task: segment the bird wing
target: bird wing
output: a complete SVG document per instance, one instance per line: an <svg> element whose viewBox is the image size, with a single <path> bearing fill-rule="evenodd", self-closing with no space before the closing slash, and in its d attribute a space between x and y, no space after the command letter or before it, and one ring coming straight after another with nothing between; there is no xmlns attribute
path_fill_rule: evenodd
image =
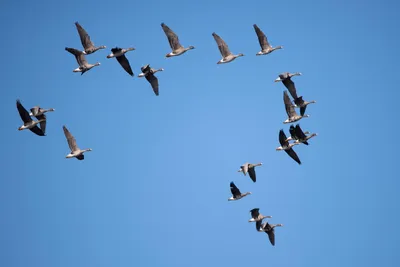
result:
<svg viewBox="0 0 400 267"><path fill-rule="evenodd" d="M299 124L297 124L295 128L295 132L297 137L300 139L304 140L306 137L306 136L302 130Z"/></svg>
<svg viewBox="0 0 400 267"><path fill-rule="evenodd" d="M292 138L293 139L297 140L299 138L296 136L295 129L295 128L292 124L289 129L290 134Z"/></svg>
<svg viewBox="0 0 400 267"><path fill-rule="evenodd" d="M30 128L31 131L36 134L40 136L45 136L44 131L40 129L36 124L34 127Z"/></svg>
<svg viewBox="0 0 400 267"><path fill-rule="evenodd" d="M94 47L94 43L90 40L90 37L83 27L77 22L75 22L76 27L78 31L82 45L83 46L85 50L90 48L93 47Z"/></svg>
<svg viewBox="0 0 400 267"><path fill-rule="evenodd" d="M294 148L291 148L284 151L294 160L299 164L301 164L301 162L298 156L294 150L292 149Z"/></svg>
<svg viewBox="0 0 400 267"><path fill-rule="evenodd" d="M141 69L142 73L146 74L146 71L147 73L150 69L150 65L148 64L146 65L141 67Z"/></svg>
<svg viewBox="0 0 400 267"><path fill-rule="evenodd" d="M18 111L20 115L20 116L24 123L27 123L32 121L32 119L29 114L29 113L23 106L20 101L21 100L17 100L16 104L17 106Z"/></svg>
<svg viewBox="0 0 400 267"><path fill-rule="evenodd" d="M63 126L63 130L68 143L69 147L70 148L72 152L80 150L77 145L76 142L75 138L73 136L65 126Z"/></svg>
<svg viewBox="0 0 400 267"><path fill-rule="evenodd" d="M256 230L259 231L260 229L261 227L262 229L262 220L258 221L256 221Z"/></svg>
<svg viewBox="0 0 400 267"><path fill-rule="evenodd" d="M132 76L134 75L130 65L129 61L126 57L125 55L121 55L121 56L116 57L117 60L127 73Z"/></svg>
<svg viewBox="0 0 400 267"><path fill-rule="evenodd" d="M39 106L36 106L30 109L30 110L33 116L37 116L36 115L39 111Z"/></svg>
<svg viewBox="0 0 400 267"><path fill-rule="evenodd" d="M230 189L233 196L236 197L241 195L241 192L240 191L234 183L235 182L231 182L230 185Z"/></svg>
<svg viewBox="0 0 400 267"><path fill-rule="evenodd" d="M293 106L291 101L287 93L287 91L284 91L284 101L285 107L288 117L292 117L292 116L296 115L296 113L294 109L294 106Z"/></svg>
<svg viewBox="0 0 400 267"><path fill-rule="evenodd" d="M252 167L248 169L248 172L250 177L253 182L256 182L256 176L255 167Z"/></svg>
<svg viewBox="0 0 400 267"><path fill-rule="evenodd" d="M152 73L150 72L145 76L147 80L151 85L154 92L158 97L159 94L159 86L157 77Z"/></svg>
<svg viewBox="0 0 400 267"><path fill-rule="evenodd" d="M300 108L300 115L303 116L304 116L307 106L304 106Z"/></svg>
<svg viewBox="0 0 400 267"><path fill-rule="evenodd" d="M287 136L286 138L286 134L285 134L283 129L281 129L279 133L279 141L282 147L286 146L290 143L287 141L286 142Z"/></svg>
<svg viewBox="0 0 400 267"><path fill-rule="evenodd" d="M74 55L76 59L79 66L83 66L87 64L87 60L86 60L85 56L82 51L79 50L74 48L69 48L67 47L64 49Z"/></svg>
<svg viewBox="0 0 400 267"><path fill-rule="evenodd" d="M259 213L259 208L255 208L250 211L251 213L252 218L256 219L257 217L258 219Z"/></svg>
<svg viewBox="0 0 400 267"><path fill-rule="evenodd" d="M121 51L122 49L123 48L116 47L114 48L112 48L111 51L113 54L117 54L116 53Z"/></svg>
<svg viewBox="0 0 400 267"><path fill-rule="evenodd" d="M231 54L231 53L228 46L220 36L219 36L215 33L212 34L217 44L221 54L224 57L226 57Z"/></svg>
<svg viewBox="0 0 400 267"><path fill-rule="evenodd" d="M265 34L259 28L255 23L254 26L253 24L256 33L258 37L259 43L262 50L264 50L271 47L269 43Z"/></svg>
<svg viewBox="0 0 400 267"><path fill-rule="evenodd" d="M266 232L269 238L270 242L274 247L275 243L275 238L274 229L272 228L271 230L267 231Z"/></svg>
<svg viewBox="0 0 400 267"><path fill-rule="evenodd" d="M84 154L83 153L77 156L75 157L79 160L84 160Z"/></svg>
<svg viewBox="0 0 400 267"><path fill-rule="evenodd" d="M178 36L166 25L163 22L161 25L168 39L170 46L172 50L176 50L183 47L182 46L181 44L180 44Z"/></svg>
<svg viewBox="0 0 400 267"><path fill-rule="evenodd" d="M289 91L291 95L294 98L292 99L297 99L297 95L296 88L294 83L291 79L291 78L287 77L289 78L287 78L283 80L282 81L282 82Z"/></svg>
<svg viewBox="0 0 400 267"><path fill-rule="evenodd" d="M248 163L246 163L241 166L241 167L243 171L244 175L246 175L248 171Z"/></svg>
<svg viewBox="0 0 400 267"><path fill-rule="evenodd" d="M45 114L41 114L43 115L35 116L38 120L40 120L44 119L44 121L41 121L40 124L40 128L43 132L44 133L45 133L46 127L46 119L47 119Z"/></svg>

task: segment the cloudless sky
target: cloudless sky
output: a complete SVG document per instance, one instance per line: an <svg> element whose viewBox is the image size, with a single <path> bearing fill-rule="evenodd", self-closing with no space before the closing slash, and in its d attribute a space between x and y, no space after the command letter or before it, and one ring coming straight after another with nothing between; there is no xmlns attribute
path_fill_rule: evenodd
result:
<svg viewBox="0 0 400 267"><path fill-rule="evenodd" d="M0 21L2 26L0 111L2 115L0 166L0 267L89 267L162 266L166 267L227 266L347 266L398 266L399 218L398 214L399 186L397 147L398 118L396 114L400 93L394 82L398 76L398 48L399 4L395 1L209 1L71 1L67 2L47 1L5 1L0 4ZM289 71L304 74L293 78L299 94L307 100L317 100L306 109L310 117L299 122L303 130L318 133L309 144L294 147L302 162L300 166L283 151L276 151L279 130L283 128L288 135L289 125L281 123L287 118L283 102L284 84L273 82L279 73ZM77 67L74 56L65 51L65 47L82 48L75 26L76 20L86 29L95 45L107 45L106 49L87 56L88 63L102 63L83 75L71 71ZM47 137L38 137L28 130L17 131L22 122L16 108L16 98L28 109L36 105L57 110L47 114ZM249 223L251 209L257 207L265 215L271 215L270 223L283 223L284 227L276 228L276 246L271 245L266 234L257 232L254 223ZM182 45L197 47L180 57L164 58L171 50L161 26L162 21L178 34ZM137 48L126 54L136 76L130 77L115 60L105 58L115 46ZM83 161L64 158L70 152L62 128L64 124L74 136L80 148L92 148ZM212 35L214 31L225 40L232 52L246 55L228 64L216 65L221 56ZM284 45L283 49L266 56L254 56L260 49L253 27L254 22L262 29L273 46ZM146 79L136 77L144 64L166 69L158 74L160 95L156 97ZM263 163L257 170L257 183L237 171L244 162ZM236 202L228 202L230 181L234 181L242 192L252 191L252 195Z"/></svg>

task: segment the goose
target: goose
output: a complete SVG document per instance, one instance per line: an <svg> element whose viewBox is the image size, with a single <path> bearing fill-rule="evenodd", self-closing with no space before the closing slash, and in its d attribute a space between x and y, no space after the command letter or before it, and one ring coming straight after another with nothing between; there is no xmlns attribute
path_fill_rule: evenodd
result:
<svg viewBox="0 0 400 267"><path fill-rule="evenodd" d="M87 71L91 69L96 66L98 66L101 64L98 62L94 64L89 64L87 61L83 52L79 50L72 48L70 48L66 47L65 50L69 52L75 56L76 60L79 65L80 66L72 71L75 72L81 72L81 76L82 75Z"/></svg>
<svg viewBox="0 0 400 267"><path fill-rule="evenodd" d="M242 194L238 188L236 186L233 181L230 184L230 188L232 195L233 196L229 198L228 201L233 201L238 200L250 194L252 194L251 192L247 192Z"/></svg>
<svg viewBox="0 0 400 267"><path fill-rule="evenodd" d="M84 49L83 54L91 54L95 52L100 49L104 49L107 47L102 45L103 46L96 47L92 41L91 42L90 37L83 27L77 22L75 22L76 27L79 34L82 45Z"/></svg>
<svg viewBox="0 0 400 267"><path fill-rule="evenodd" d="M212 34L217 44L219 49L222 56L222 59L216 63L218 64L227 63L232 61L238 57L244 56L244 54L240 53L236 55L232 54L229 49L228 45L225 43L223 39L214 32Z"/></svg>
<svg viewBox="0 0 400 267"><path fill-rule="evenodd" d="M315 100L309 101L305 101L303 100L303 96L301 96L294 99L295 104L295 108L300 108L300 115L304 115L305 112L308 105L311 104L316 103L316 101Z"/></svg>
<svg viewBox="0 0 400 267"><path fill-rule="evenodd" d="M134 74L132 70L129 62L125 55L125 53L136 49L132 47L126 49L118 48L120 47L116 47L111 49L112 54L107 55L107 58L111 58L115 57L120 64L123 68L129 75L134 76Z"/></svg>
<svg viewBox="0 0 400 267"><path fill-rule="evenodd" d="M274 246L275 246L275 237L274 228L277 227L281 227L284 225L282 224L269 224L268 222L264 223L260 223L262 222L260 221L256 223L256 227L257 231L261 232L265 232L268 236L271 244Z"/></svg>
<svg viewBox="0 0 400 267"><path fill-rule="evenodd" d="M164 32L168 39L172 52L166 54L167 59L169 57L177 56L181 55L187 51L195 48L194 46L190 46L186 48L185 48L180 44L178 36L165 24L163 23L161 23L162 28Z"/></svg>
<svg viewBox="0 0 400 267"><path fill-rule="evenodd" d="M291 77L296 76L298 76L303 75L299 72L293 73L285 72L280 74L279 74L278 78L275 79L275 82L277 82L281 81L284 85L289 91L293 99L297 99L297 95L296 88L294 83L291 79Z"/></svg>
<svg viewBox="0 0 400 267"><path fill-rule="evenodd" d="M151 85L154 92L158 97L159 94L159 89L158 80L156 76L154 76L155 73L159 71L164 71L164 68L156 69L151 68L149 64L148 64L142 67L141 68L142 73L139 74L138 77L146 77L147 80Z"/></svg>
<svg viewBox="0 0 400 267"><path fill-rule="evenodd" d="M31 131L39 136L45 136L45 132L36 125L46 120L44 119L40 119L37 121L32 120L28 112L23 106L20 101L21 100L17 100L16 103L17 108L20 116L24 123L23 125L18 128L19 131L27 129L30 129Z"/></svg>
<svg viewBox="0 0 400 267"><path fill-rule="evenodd" d="M271 53L276 50L281 49L284 47L282 46L272 47L269 43L267 38L265 34L259 28L255 23L253 26L258 37L259 42L261 49L256 55L258 56L262 55L266 55Z"/></svg>
<svg viewBox="0 0 400 267"><path fill-rule="evenodd" d="M69 147L71 150L70 154L67 155L66 158L72 158L74 157L78 159L79 160L83 160L84 158L84 152L92 151L92 149L90 148L82 150L77 146L75 138L73 136L66 127L64 124L63 129L64 133L68 143Z"/></svg>
<svg viewBox="0 0 400 267"><path fill-rule="evenodd" d="M263 220L265 218L272 218L272 216L265 216L259 213L259 208L255 208L251 210L250 209L251 215L252 218L247 222L257 222Z"/></svg>
<svg viewBox="0 0 400 267"><path fill-rule="evenodd" d="M263 164L261 163L254 164L246 163L242 165L238 171L239 172L243 172L244 175L246 175L248 171L250 177L254 183L255 181L256 183L256 175L255 168L256 166L260 166Z"/></svg>
<svg viewBox="0 0 400 267"><path fill-rule="evenodd" d="M287 138L283 130L282 128L279 133L279 141L281 145L282 146L277 147L276 150L277 151L283 150L293 159L299 164L301 164L301 162L299 158L295 152L292 147L299 144L300 143L293 143L289 144L289 142L285 140L287 140Z"/></svg>
<svg viewBox="0 0 400 267"><path fill-rule="evenodd" d="M306 136L306 133L302 131L299 124L297 124L295 128L295 132L297 139L295 142L296 143L302 143L306 145L309 145L307 141L311 138L317 136L317 134L315 133L310 134L312 135Z"/></svg>
<svg viewBox="0 0 400 267"><path fill-rule="evenodd" d="M288 119L287 119L283 122L284 124L291 123L298 121L303 118L309 117L309 115L298 115L295 110L293 105L287 93L287 91L284 91L284 96L283 98L286 111L287 115L288 115Z"/></svg>
<svg viewBox="0 0 400 267"><path fill-rule="evenodd" d="M41 108L38 106L36 106L30 109L31 112L28 114L31 116L35 116L38 120L42 120L40 123L40 127L43 132L44 133L45 133L46 127L46 123L47 121L45 113L48 112L52 112L56 110L54 108L46 109Z"/></svg>
<svg viewBox="0 0 400 267"><path fill-rule="evenodd" d="M285 140L288 141L292 140L294 141L298 139L298 137L296 135L295 130L295 126L291 125L290 126L289 133L292 135ZM305 134L307 134L311 133L307 131L305 132L303 133Z"/></svg>

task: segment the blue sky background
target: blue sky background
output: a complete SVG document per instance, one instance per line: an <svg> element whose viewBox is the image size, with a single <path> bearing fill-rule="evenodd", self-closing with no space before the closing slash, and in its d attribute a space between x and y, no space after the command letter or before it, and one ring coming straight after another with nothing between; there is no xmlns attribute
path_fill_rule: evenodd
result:
<svg viewBox="0 0 400 267"><path fill-rule="evenodd" d="M400 235L398 226L399 178L397 171L397 104L400 94L394 83L398 74L398 48L399 4L395 1L287 1L283 2L253 1L237 2L227 1L179 2L174 5L169 1L82 2L73 0L67 3L52 1L7 1L0 4L2 68L0 111L3 115L0 191L0 266L13 267L192 266L244 266L255 262L270 266L397 266L397 248ZM303 130L319 133L307 146L296 146L295 150L303 163L300 167L284 151L277 152L279 130L284 129L287 134L289 126L282 123L286 118L282 97L284 85L272 81L284 71L302 72L303 76L293 78L299 94L307 100L317 100L306 109L310 117L299 121ZM28 131L16 131L22 122L14 105L18 97L27 109L35 105L57 109L48 115L47 137L39 137ZM78 21L88 32L95 44L108 47L86 57L91 64L98 61L102 64L81 76L71 71L78 66L74 57L64 50L66 46L82 49L74 21ZM266 234L256 232L255 225L247 222L250 217L249 210L257 206L264 215L272 215L271 223L281 223L285 226L276 229L276 247L271 247ZM162 21L177 33L183 45L197 48L181 56L165 59L171 48L161 27ZM137 48L127 55L136 76L130 77L115 60L105 58L115 46ZM64 123L82 148L92 148L83 161L64 158L70 152L62 130ZM211 32L219 33L234 53L245 53L244 57L223 65L215 64L221 57ZM254 56L260 49L253 27L254 22L266 33L272 45L283 45L284 49L262 57ZM166 70L156 74L160 84L160 96L156 97L147 81L137 77L141 66L148 64ZM263 162L263 166L257 168L257 184L236 171L243 162ZM244 192L250 190L253 194L239 201L229 203L231 180Z"/></svg>

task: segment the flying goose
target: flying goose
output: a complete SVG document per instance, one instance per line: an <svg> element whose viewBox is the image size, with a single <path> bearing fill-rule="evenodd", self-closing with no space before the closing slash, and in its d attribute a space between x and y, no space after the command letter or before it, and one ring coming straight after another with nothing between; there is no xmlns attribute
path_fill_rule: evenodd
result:
<svg viewBox="0 0 400 267"><path fill-rule="evenodd" d="M305 101L303 100L303 96L301 96L294 99L295 106L296 108L300 108L300 115L304 115L305 111L306 111L307 105L312 104L317 102L315 100L309 101Z"/></svg>
<svg viewBox="0 0 400 267"><path fill-rule="evenodd" d="M21 100L17 100L16 103L17 108L20 116L24 123L23 125L18 128L19 131L27 129L29 129L34 133L40 136L45 136L45 132L36 125L42 122L46 120L44 119L40 119L37 121L32 120L32 119L29 114L29 113L23 106L20 101Z"/></svg>
<svg viewBox="0 0 400 267"><path fill-rule="evenodd" d="M272 216L265 216L259 213L259 208L255 208L251 210L250 209L251 215L252 218L247 222L256 222L261 221L265 218L272 218Z"/></svg>
<svg viewBox="0 0 400 267"><path fill-rule="evenodd" d="M306 136L306 134L301 129L299 124L297 124L295 128L295 133L297 138L296 139L295 143L302 143L306 145L308 145L307 139L308 140L313 137L318 135L316 133L310 134L312 135Z"/></svg>
<svg viewBox="0 0 400 267"><path fill-rule="evenodd" d="M114 48L112 48L111 51L112 53L107 56L107 58L111 58L115 57L120 64L123 68L129 75L134 76L134 74L132 70L129 62L125 55L125 53L136 49L132 47L130 48L124 49L117 47Z"/></svg>
<svg viewBox="0 0 400 267"><path fill-rule="evenodd" d="M289 132L292 135L286 139L286 141L290 141L291 140L295 141L299 138L296 136L295 127L296 126L290 125ZM311 133L307 131L305 132L303 133L305 134L307 134Z"/></svg>
<svg viewBox="0 0 400 267"><path fill-rule="evenodd" d="M106 47L107 46L102 46L96 47L92 41L91 42L90 37L88 34L81 25L77 22L75 22L76 27L79 34L82 45L84 49L83 54L91 54L95 52L100 49L105 49Z"/></svg>
<svg viewBox="0 0 400 267"><path fill-rule="evenodd" d="M81 76L82 75L87 71L96 66L98 66L101 64L98 62L94 64L90 64L88 63L84 54L82 51L73 48L69 48L67 47L64 49L74 55L79 66L79 67L73 70L73 72L81 72Z"/></svg>
<svg viewBox="0 0 400 267"><path fill-rule="evenodd" d="M256 175L255 168L256 166L260 166L263 164L261 163L254 164L248 163L246 163L242 165L238 171L239 172L243 172L244 175L246 175L248 171L250 177L254 183L255 181L256 183Z"/></svg>
<svg viewBox="0 0 400 267"><path fill-rule="evenodd" d="M82 150L77 146L75 138L72 135L66 127L64 124L63 129L64 133L68 143L69 147L71 151L70 154L67 155L66 158L72 158L74 157L78 159L78 160L82 160L84 159L84 155L83 153L88 151L92 151L92 149L90 148Z"/></svg>
<svg viewBox="0 0 400 267"><path fill-rule="evenodd" d="M42 120L40 123L40 127L43 132L44 133L45 133L46 127L46 122L47 122L45 113L55 111L55 109L54 108L46 109L41 108L38 106L36 106L30 109L31 112L28 114L31 116L35 116L38 120Z"/></svg>
<svg viewBox="0 0 400 267"><path fill-rule="evenodd" d="M259 42L261 49L261 51L256 54L257 56L261 55L265 55L269 54L274 51L283 48L283 46L272 47L269 43L267 38L265 34L259 28L255 23L253 26L258 37Z"/></svg>
<svg viewBox="0 0 400 267"><path fill-rule="evenodd" d="M293 159L299 164L301 164L301 162L299 158L295 152L292 148L294 146L300 144L298 143L293 143L289 144L289 143L287 140L287 138L283 130L282 128L279 133L279 141L281 145L275 149L278 151L283 150Z"/></svg>
<svg viewBox="0 0 400 267"><path fill-rule="evenodd" d="M166 54L166 57L170 57L177 56L181 55L187 51L195 48L194 46L190 46L186 48L185 48L180 44L178 36L165 24L163 23L161 23L162 28L166 35L168 39L172 52Z"/></svg>
<svg viewBox="0 0 400 267"><path fill-rule="evenodd" d="M274 247L275 243L275 237L274 228L277 227L281 227L284 225L282 224L269 224L268 222L264 223L261 223L261 221L259 221L256 223L256 227L257 231L262 232L266 232L267 236L268 235L270 242Z"/></svg>
<svg viewBox="0 0 400 267"><path fill-rule="evenodd" d="M234 183L235 182L231 182L230 184L230 188L232 195L233 196L229 198L228 201L231 201L238 200L250 194L252 194L251 192L247 192L242 194L239 189L238 189Z"/></svg>
<svg viewBox="0 0 400 267"><path fill-rule="evenodd" d="M156 76L154 76L155 73L159 71L163 71L164 70L163 68L157 69L155 69L151 68L149 64L146 65L142 67L141 68L142 73L139 74L138 77L146 77L147 80L151 85L154 92L158 97L159 94L159 87L158 80Z"/></svg>
<svg viewBox="0 0 400 267"><path fill-rule="evenodd" d="M303 118L308 117L310 116L308 115L298 115L295 110L293 105L288 95L286 90L285 89L283 98L286 111L288 118L283 122L284 124L291 123L298 121Z"/></svg>
<svg viewBox="0 0 400 267"><path fill-rule="evenodd" d="M298 98L294 82L290 79L292 78L290 77L297 76L303 75L302 74L298 72L294 73L285 72L280 74L279 74L278 78L275 79L275 82L277 82L281 81L284 85L289 91L294 100Z"/></svg>
<svg viewBox="0 0 400 267"><path fill-rule="evenodd" d="M238 57L244 56L244 54L240 53L236 55L232 54L229 49L227 44L225 43L223 39L214 32L212 34L217 44L219 49L222 56L222 59L216 63L218 64L227 63L232 61Z"/></svg>

